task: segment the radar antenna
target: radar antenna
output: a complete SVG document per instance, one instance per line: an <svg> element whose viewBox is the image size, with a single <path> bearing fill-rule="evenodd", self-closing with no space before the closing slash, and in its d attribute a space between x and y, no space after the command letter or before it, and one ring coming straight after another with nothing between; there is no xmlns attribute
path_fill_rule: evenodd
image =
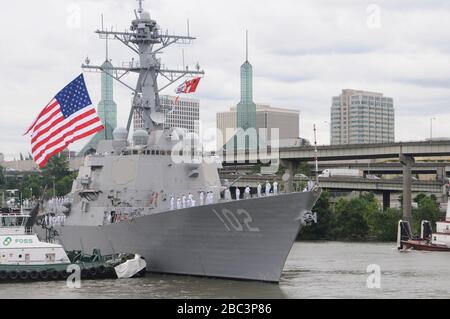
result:
<svg viewBox="0 0 450 319"><path fill-rule="evenodd" d="M122 32L104 29L95 31L101 39L110 40L117 40L139 56L139 61L132 60L132 62L124 63L120 66L113 66L109 65L108 68L100 66L93 66L88 63L81 65L84 70L92 72L104 72L133 92L133 101L128 120L127 129L130 133L132 119L135 112L141 116L143 120L145 130L149 133L154 130L159 129L164 129L159 95L161 91L167 88L183 78L198 75L204 75L204 71L199 68L201 67L191 68L184 67L180 70L168 68L161 64L161 59L156 56L162 54L165 49L174 44L191 44L195 37L190 36L190 29L187 36L175 35L161 32L161 29L155 20L152 20L149 13L143 9L142 0L138 0L139 6L138 11L140 15L136 15L136 19L132 21L130 30ZM137 73L139 77L136 85L133 86L125 82L123 78L130 73ZM164 78L166 83L159 88L157 78Z"/></svg>
<svg viewBox="0 0 450 319"><path fill-rule="evenodd" d="M141 14L144 12L142 4L143 0L138 0L139 4L138 13Z"/></svg>

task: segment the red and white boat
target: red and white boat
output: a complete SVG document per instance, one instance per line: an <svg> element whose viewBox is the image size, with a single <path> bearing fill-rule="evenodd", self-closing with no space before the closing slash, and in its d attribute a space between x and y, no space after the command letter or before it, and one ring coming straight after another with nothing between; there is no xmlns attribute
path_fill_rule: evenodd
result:
<svg viewBox="0 0 450 319"><path fill-rule="evenodd" d="M411 249L425 251L445 251L450 252L450 197L448 202L445 221L436 222L436 232L433 232L430 222L426 221L422 221L421 230L421 236L417 237L412 234L411 228L409 222L405 221L399 221L398 236L397 242L399 250L406 249Z"/></svg>

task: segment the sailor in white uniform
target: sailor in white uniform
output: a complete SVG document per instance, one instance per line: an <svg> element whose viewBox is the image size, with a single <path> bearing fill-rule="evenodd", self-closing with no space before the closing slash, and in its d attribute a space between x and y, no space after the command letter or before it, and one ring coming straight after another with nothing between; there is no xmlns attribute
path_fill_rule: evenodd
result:
<svg viewBox="0 0 450 319"><path fill-rule="evenodd" d="M228 187L225 191L225 200L227 201L231 201L232 199L231 193Z"/></svg>
<svg viewBox="0 0 450 319"><path fill-rule="evenodd" d="M203 206L204 204L204 192L200 192L199 198L200 200L200 206Z"/></svg>
<svg viewBox="0 0 450 319"><path fill-rule="evenodd" d="M274 181L273 186L273 193L274 195L278 195L278 182L276 181Z"/></svg>
<svg viewBox="0 0 450 319"><path fill-rule="evenodd" d="M189 192L188 199L188 204L187 202L188 207L192 207L193 195L190 193Z"/></svg>
<svg viewBox="0 0 450 319"><path fill-rule="evenodd" d="M175 200L173 196L171 196L170 203L170 210L174 210L175 208Z"/></svg>
<svg viewBox="0 0 450 319"><path fill-rule="evenodd" d="M268 196L270 195L271 187L271 183L270 185L269 181L266 181L265 191L265 195Z"/></svg>
<svg viewBox="0 0 450 319"><path fill-rule="evenodd" d="M257 190L257 196L258 198L262 197L262 187L261 183L258 183Z"/></svg>
<svg viewBox="0 0 450 319"><path fill-rule="evenodd" d="M240 189L238 188L237 187L235 192L236 198L236 200L240 200Z"/></svg>
<svg viewBox="0 0 450 319"><path fill-rule="evenodd" d="M177 201L177 209L181 209L182 207L182 203L180 198L178 196Z"/></svg>
<svg viewBox="0 0 450 319"><path fill-rule="evenodd" d="M207 198L208 204L213 204L214 202L214 196L212 192L209 192Z"/></svg>
<svg viewBox="0 0 450 319"><path fill-rule="evenodd" d="M247 186L245 190L244 197L246 199L250 199L251 197L251 190L249 186Z"/></svg>
<svg viewBox="0 0 450 319"><path fill-rule="evenodd" d="M187 202L186 204L187 200L187 199L185 195L183 195L182 198L182 207L183 209L187 207Z"/></svg>

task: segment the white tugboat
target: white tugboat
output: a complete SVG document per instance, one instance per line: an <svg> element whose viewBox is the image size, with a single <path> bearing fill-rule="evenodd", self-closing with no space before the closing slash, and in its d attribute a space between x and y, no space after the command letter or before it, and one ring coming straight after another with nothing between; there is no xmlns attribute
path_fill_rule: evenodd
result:
<svg viewBox="0 0 450 319"><path fill-rule="evenodd" d="M119 254L108 256L102 256L99 250L94 250L93 255L84 255L79 252L69 252L70 258L62 245L40 241L37 235L32 233L32 229L26 225L32 217L22 212L18 213L8 209L3 209L0 214L0 281L55 280L66 279L69 275L67 269L70 264L80 265L81 277L93 279L104 278L129 278L145 274L146 262L139 255L129 254Z"/></svg>
<svg viewBox="0 0 450 319"><path fill-rule="evenodd" d="M412 233L409 223L405 221L399 221L398 232L398 249L410 249L426 251L433 251L450 252L450 192L448 192L449 198L447 206L446 219L436 223L436 232L434 232L430 222L428 221L422 221L421 226L421 237L415 237ZM450 184L445 187L450 188Z"/></svg>
<svg viewBox="0 0 450 319"><path fill-rule="evenodd" d="M0 280L12 280L21 279L25 280L32 279L32 280L54 278L52 279L67 278L66 269L71 263L63 247L58 244L49 243L40 241L36 234L33 234L31 228L25 227L31 215L18 214L14 214L2 212L0 215Z"/></svg>

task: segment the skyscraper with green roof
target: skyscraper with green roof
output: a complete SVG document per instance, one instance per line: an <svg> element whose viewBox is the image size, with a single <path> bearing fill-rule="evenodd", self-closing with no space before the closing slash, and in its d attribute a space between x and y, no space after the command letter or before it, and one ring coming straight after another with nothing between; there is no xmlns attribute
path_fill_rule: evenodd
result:
<svg viewBox="0 0 450 319"><path fill-rule="evenodd" d="M235 137L225 146L226 150L231 148L240 150L247 149L256 149L258 146L258 138L256 130L256 105L253 100L253 68L248 59L248 31L246 37L246 60L242 65L240 70L241 92L241 97L240 101L237 105L237 126L238 130Z"/></svg>
<svg viewBox="0 0 450 319"><path fill-rule="evenodd" d="M105 62L101 66L103 71L101 77L101 100L98 105L97 112L101 120L105 127L103 131L98 132L83 148L78 155L83 156L97 149L98 143L102 140L113 140L113 132L117 125L117 105L113 99L113 79L110 74L113 66L107 57Z"/></svg>

